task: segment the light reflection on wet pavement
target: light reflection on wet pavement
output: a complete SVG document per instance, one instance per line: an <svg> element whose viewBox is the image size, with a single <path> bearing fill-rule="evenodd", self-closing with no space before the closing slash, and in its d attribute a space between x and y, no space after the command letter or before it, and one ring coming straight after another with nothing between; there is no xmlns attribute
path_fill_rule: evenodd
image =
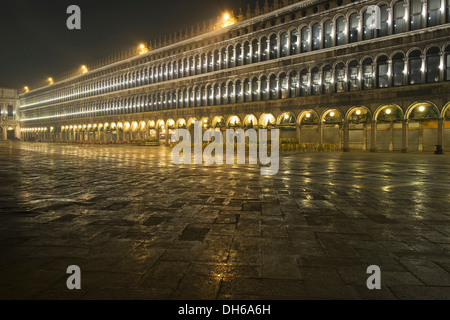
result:
<svg viewBox="0 0 450 320"><path fill-rule="evenodd" d="M281 157L280 173L273 177L261 177L259 166L175 166L171 161L170 148L148 148L124 146L79 146L2 142L0 146L0 299L342 299L394 299L427 298L450 299L450 176L450 157L427 154L312 153L286 154ZM79 265L82 272L82 291L73 292L66 289L66 268L71 265ZM368 291L366 268L376 264L382 269L382 291Z"/></svg>

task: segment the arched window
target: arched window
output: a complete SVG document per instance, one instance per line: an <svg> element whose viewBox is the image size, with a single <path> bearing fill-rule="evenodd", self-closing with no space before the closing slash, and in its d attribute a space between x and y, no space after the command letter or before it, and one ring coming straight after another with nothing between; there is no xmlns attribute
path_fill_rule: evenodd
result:
<svg viewBox="0 0 450 320"><path fill-rule="evenodd" d="M321 82L320 84L321 79L318 67L314 67L311 72L311 77L312 91L312 95L319 95L320 93L320 88Z"/></svg>
<svg viewBox="0 0 450 320"><path fill-rule="evenodd" d="M421 0L411 0L410 3L410 20L411 26L410 31L417 30L421 28L422 28L422 4Z"/></svg>
<svg viewBox="0 0 450 320"><path fill-rule="evenodd" d="M375 38L375 33L376 29L369 27L368 23L372 20L368 19L371 17L372 13L368 10L366 10L363 15L363 26L364 24L363 33L363 40L369 40Z"/></svg>
<svg viewBox="0 0 450 320"><path fill-rule="evenodd" d="M309 94L309 78L308 71L305 69L303 69L300 74L300 79L301 83L300 90L300 95L303 96L308 96Z"/></svg>
<svg viewBox="0 0 450 320"><path fill-rule="evenodd" d="M358 15L355 13L351 15L349 19L349 43L353 43L358 41L358 32L359 26Z"/></svg>
<svg viewBox="0 0 450 320"><path fill-rule="evenodd" d="M227 90L228 92L227 103L225 104L231 104L234 100L235 94L233 89L233 85L232 82L229 82Z"/></svg>
<svg viewBox="0 0 450 320"><path fill-rule="evenodd" d="M446 47L445 52L445 79L446 81L450 81L450 45Z"/></svg>
<svg viewBox="0 0 450 320"><path fill-rule="evenodd" d="M235 49L236 51L236 66L242 66L243 62L243 53L242 46L241 44L237 44Z"/></svg>
<svg viewBox="0 0 450 320"><path fill-rule="evenodd" d="M405 12L404 3L403 1L399 1L395 3L394 8L394 13L393 17L394 23L394 34L396 34L401 33L405 31Z"/></svg>
<svg viewBox="0 0 450 320"><path fill-rule="evenodd" d="M245 42L244 47L244 65L247 65L251 63L251 59L250 46L249 42Z"/></svg>
<svg viewBox="0 0 450 320"><path fill-rule="evenodd" d="M346 43L345 34L345 21L344 17L339 17L336 21L336 46L343 45Z"/></svg>
<svg viewBox="0 0 450 320"><path fill-rule="evenodd" d="M276 59L278 56L278 38L275 34L270 37L270 59Z"/></svg>
<svg viewBox="0 0 450 320"><path fill-rule="evenodd" d="M258 80L256 77L252 79L252 83L251 87L252 93L252 101L257 101L258 99L258 93L259 95L258 86Z"/></svg>
<svg viewBox="0 0 450 320"><path fill-rule="evenodd" d="M374 75L373 68L373 62L371 58L368 58L363 61L363 90L369 90L374 88L374 84L373 73Z"/></svg>
<svg viewBox="0 0 450 320"><path fill-rule="evenodd" d="M234 50L232 46L229 46L227 52L227 64L226 68L232 68L234 60Z"/></svg>
<svg viewBox="0 0 450 320"><path fill-rule="evenodd" d="M251 96L252 98L251 91L251 84L248 78L244 82L244 102L248 102L251 101Z"/></svg>
<svg viewBox="0 0 450 320"><path fill-rule="evenodd" d="M426 82L429 83L435 83L440 81L440 49L437 47L432 47L434 48L430 48L427 52L426 59L426 64L427 68L426 73Z"/></svg>
<svg viewBox="0 0 450 320"><path fill-rule="evenodd" d="M446 13L447 11L446 18L446 22L449 23L450 23L450 0L447 0L447 4L446 7L447 5Z"/></svg>
<svg viewBox="0 0 450 320"><path fill-rule="evenodd" d="M7 109L7 113L8 117L13 117L14 115L14 109L12 105L8 105Z"/></svg>
<svg viewBox="0 0 450 320"><path fill-rule="evenodd" d="M401 86L405 85L404 84L404 72L405 68L404 61L404 54L402 53L398 53L392 58L393 76L392 83L394 87Z"/></svg>
<svg viewBox="0 0 450 320"><path fill-rule="evenodd" d="M317 23L313 25L312 30L312 50L318 50L320 49L321 35L321 29L319 24Z"/></svg>
<svg viewBox="0 0 450 320"><path fill-rule="evenodd" d="M218 84L217 83L214 87L214 101L213 103L215 106L220 105L220 99L221 101L220 92L220 88Z"/></svg>
<svg viewBox="0 0 450 320"><path fill-rule="evenodd" d="M428 0L428 4L427 9L428 13L427 20L428 27L431 27L436 26L440 24L441 14L441 0Z"/></svg>
<svg viewBox="0 0 450 320"><path fill-rule="evenodd" d="M269 99L272 100L278 99L278 94L277 77L274 75L273 74L270 78L270 84Z"/></svg>
<svg viewBox="0 0 450 320"><path fill-rule="evenodd" d="M336 67L335 72L335 83L336 89L335 87L335 92L339 93L341 92L345 92L345 81L346 83L345 74L345 67L343 63L339 63Z"/></svg>
<svg viewBox="0 0 450 320"><path fill-rule="evenodd" d="M290 54L293 55L298 53L298 31L295 29L291 31L291 36L290 34L291 39L291 43Z"/></svg>
<svg viewBox="0 0 450 320"><path fill-rule="evenodd" d="M288 79L286 75L286 73L282 73L279 77L280 93L281 97L281 99L289 98L289 84Z"/></svg>
<svg viewBox="0 0 450 320"><path fill-rule="evenodd" d="M235 84L235 102L238 103L242 101L242 85L240 80L237 80Z"/></svg>
<svg viewBox="0 0 450 320"><path fill-rule="evenodd" d="M285 57L289 54L289 50L288 43L289 38L288 34L284 32L284 33L281 34L281 57Z"/></svg>
<svg viewBox="0 0 450 320"><path fill-rule="evenodd" d="M221 51L221 66L220 66L222 69L226 69L228 65L227 58L227 51L224 47ZM219 65L215 65L215 70L213 71L218 71L219 69Z"/></svg>
<svg viewBox="0 0 450 320"><path fill-rule="evenodd" d="M266 76L262 76L264 77L261 77L261 82L260 99L262 101L267 100L268 85L268 81Z"/></svg>
<svg viewBox="0 0 450 320"><path fill-rule="evenodd" d="M210 53L205 54L204 52L201 56L201 72L203 73L207 73L208 71L208 67L207 58L209 54Z"/></svg>
<svg viewBox="0 0 450 320"><path fill-rule="evenodd" d="M301 31L301 51L302 53L310 51L309 50L309 45L310 31L308 27L304 27Z"/></svg>
<svg viewBox="0 0 450 320"><path fill-rule="evenodd" d="M355 60L350 63L348 68L349 90L350 91L355 91L359 90L358 82L359 74L358 62Z"/></svg>
<svg viewBox="0 0 450 320"><path fill-rule="evenodd" d="M380 88L384 88L388 87L388 78L389 80L388 71L389 73L388 57L386 56L382 56L378 58L377 63L377 73L378 77L377 82L377 87Z"/></svg>
<svg viewBox="0 0 450 320"><path fill-rule="evenodd" d="M408 81L410 85L421 84L422 62L421 56L421 52L418 50L414 50L416 51L411 52L409 56L408 63L409 61L409 73L408 75L409 81Z"/></svg>
<svg viewBox="0 0 450 320"><path fill-rule="evenodd" d="M332 75L332 68L330 65L323 67L323 79L322 84L323 82L322 91L324 94L328 94L332 93L332 80L333 82Z"/></svg>
<svg viewBox="0 0 450 320"><path fill-rule="evenodd" d="M261 51L260 60L262 61L266 61L268 57L268 42L267 37L263 37L261 40Z"/></svg>
<svg viewBox="0 0 450 320"><path fill-rule="evenodd" d="M388 35L389 17L388 7L386 6L381 6L380 9L381 16L380 27L382 27L378 30L377 31L377 36L379 37L383 37Z"/></svg>
<svg viewBox="0 0 450 320"><path fill-rule="evenodd" d="M331 20L327 20L324 24L324 29L323 44L323 48L330 48L332 44L332 33L333 31L332 24Z"/></svg>
<svg viewBox="0 0 450 320"><path fill-rule="evenodd" d="M293 97L297 97L298 95L298 82L299 80L298 75L296 71L292 71L289 76L290 80L290 92L289 94L291 98Z"/></svg>
<svg viewBox="0 0 450 320"><path fill-rule="evenodd" d="M254 63L258 62L258 39L257 41L256 39L252 41L252 48L253 54L252 59L252 63Z"/></svg>
<svg viewBox="0 0 450 320"><path fill-rule="evenodd" d="M228 100L227 87L225 83L222 83L221 86L221 99L220 103L221 105L228 104Z"/></svg>

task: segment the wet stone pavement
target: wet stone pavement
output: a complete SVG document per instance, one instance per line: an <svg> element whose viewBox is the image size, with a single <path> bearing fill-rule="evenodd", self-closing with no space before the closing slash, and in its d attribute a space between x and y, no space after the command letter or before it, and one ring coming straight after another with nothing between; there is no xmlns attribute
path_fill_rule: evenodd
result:
<svg viewBox="0 0 450 320"><path fill-rule="evenodd" d="M111 147L16 143L0 143L0 299L352 299L450 299L450 157L427 154L309 153L282 156L279 175L262 178L258 166L176 166L172 164L169 148ZM82 291L68 291L66 268L77 264L81 269ZM382 290L367 290L367 267L376 264L381 268Z"/></svg>

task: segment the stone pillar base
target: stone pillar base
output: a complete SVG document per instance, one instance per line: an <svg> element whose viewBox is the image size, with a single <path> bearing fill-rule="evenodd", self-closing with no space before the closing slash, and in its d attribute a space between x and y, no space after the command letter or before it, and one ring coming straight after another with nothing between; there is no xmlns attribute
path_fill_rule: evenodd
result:
<svg viewBox="0 0 450 320"><path fill-rule="evenodd" d="M436 145L436 148L435 155L443 155L444 153L443 146L441 145Z"/></svg>
<svg viewBox="0 0 450 320"><path fill-rule="evenodd" d="M370 148L370 152L372 153L376 153L377 152L377 148Z"/></svg>

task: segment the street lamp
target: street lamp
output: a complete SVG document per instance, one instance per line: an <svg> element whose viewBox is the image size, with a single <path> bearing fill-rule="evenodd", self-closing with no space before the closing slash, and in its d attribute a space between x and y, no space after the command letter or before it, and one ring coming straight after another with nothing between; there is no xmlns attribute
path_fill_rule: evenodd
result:
<svg viewBox="0 0 450 320"><path fill-rule="evenodd" d="M141 55L149 52L148 48L147 47L144 43L140 43L142 44L139 44L138 51L139 51L139 55Z"/></svg>

